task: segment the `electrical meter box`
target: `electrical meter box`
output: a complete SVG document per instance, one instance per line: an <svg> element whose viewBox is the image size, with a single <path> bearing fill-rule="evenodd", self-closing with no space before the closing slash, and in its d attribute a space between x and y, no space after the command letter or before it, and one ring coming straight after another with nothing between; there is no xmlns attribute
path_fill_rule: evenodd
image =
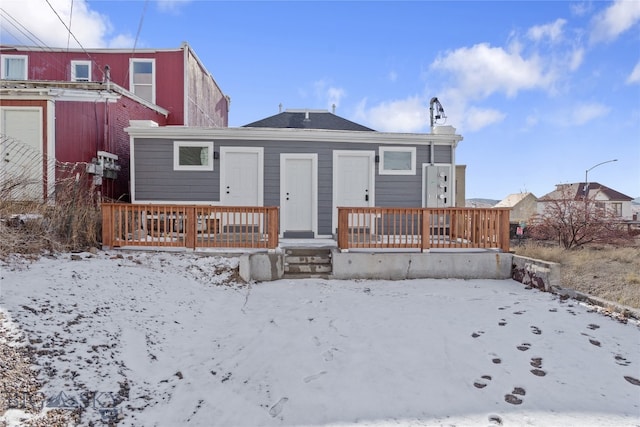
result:
<svg viewBox="0 0 640 427"><path fill-rule="evenodd" d="M425 177L426 183L425 187L426 191L425 199L427 208L438 208L451 207L453 204L453 180L450 165L428 165L426 168L426 172Z"/></svg>

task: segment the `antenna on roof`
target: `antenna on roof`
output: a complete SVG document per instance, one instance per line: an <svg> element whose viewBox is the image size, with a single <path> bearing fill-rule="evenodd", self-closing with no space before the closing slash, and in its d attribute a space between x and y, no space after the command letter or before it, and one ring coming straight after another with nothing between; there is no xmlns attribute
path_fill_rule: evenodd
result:
<svg viewBox="0 0 640 427"><path fill-rule="evenodd" d="M442 105L437 97L433 97L430 101L430 125L432 129L438 120L447 118L444 112Z"/></svg>

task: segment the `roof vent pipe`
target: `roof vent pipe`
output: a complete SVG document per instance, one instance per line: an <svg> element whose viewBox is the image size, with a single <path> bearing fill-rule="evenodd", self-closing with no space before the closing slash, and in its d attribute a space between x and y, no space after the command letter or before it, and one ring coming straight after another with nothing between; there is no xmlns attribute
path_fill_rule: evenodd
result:
<svg viewBox="0 0 640 427"><path fill-rule="evenodd" d="M336 110L336 104L334 104L336 103L332 104L332 113L335 114Z"/></svg>
<svg viewBox="0 0 640 427"><path fill-rule="evenodd" d="M283 104L281 102L279 105L279 113L282 113Z"/></svg>
<svg viewBox="0 0 640 427"><path fill-rule="evenodd" d="M309 112L307 109L305 112L305 117L304 121L306 122L310 121Z"/></svg>

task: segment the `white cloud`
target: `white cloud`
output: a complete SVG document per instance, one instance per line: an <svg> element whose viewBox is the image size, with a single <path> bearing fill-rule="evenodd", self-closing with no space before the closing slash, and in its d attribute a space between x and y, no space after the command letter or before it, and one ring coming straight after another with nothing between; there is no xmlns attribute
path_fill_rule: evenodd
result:
<svg viewBox="0 0 640 427"><path fill-rule="evenodd" d="M396 82L398 77L397 73L394 71L390 71L388 77L391 82Z"/></svg>
<svg viewBox="0 0 640 427"><path fill-rule="evenodd" d="M167 12L176 12L180 8L185 5L191 2L193 0L157 0L158 8L160 11Z"/></svg>
<svg viewBox="0 0 640 427"><path fill-rule="evenodd" d="M76 48L80 47L73 36L69 37L69 33L65 25L70 28L71 32L84 48L97 48L108 47L113 44L123 48L124 41L132 37L125 35L113 34L113 29L108 17L92 10L89 3L84 0L75 0L73 3L67 0L49 0L50 5L44 0L3 0L2 5L3 11L0 15L0 26L2 39L6 44L10 39L12 44L16 44L45 47Z"/></svg>
<svg viewBox="0 0 640 427"><path fill-rule="evenodd" d="M506 114L494 109L484 109L472 107L467 110L465 117L465 128L471 131L476 131L490 125L503 121L506 116Z"/></svg>
<svg viewBox="0 0 640 427"><path fill-rule="evenodd" d="M616 0L613 4L603 11L595 16L592 22L593 26L590 38L592 42L600 42L613 40L621 34L637 24L640 20L640 1L634 0Z"/></svg>
<svg viewBox="0 0 640 427"><path fill-rule="evenodd" d="M535 41L541 41L546 38L553 43L558 41L562 38L563 28L567 21L563 19L558 19L552 23L543 25L535 26L530 28L527 33L529 38Z"/></svg>
<svg viewBox="0 0 640 427"><path fill-rule="evenodd" d="M325 103L330 110L334 104L336 107L340 106L340 101L347 95L344 89L330 85L329 83L324 80L320 80L313 83L314 88L316 97L321 103Z"/></svg>
<svg viewBox="0 0 640 427"><path fill-rule="evenodd" d="M631 73L628 77L626 81L627 84L636 84L640 83L640 62L638 62L635 66Z"/></svg>
<svg viewBox="0 0 640 427"><path fill-rule="evenodd" d="M569 56L570 60L569 61L569 69L572 71L576 71L580 66L583 63L585 52L584 48L577 48L571 52Z"/></svg>
<svg viewBox="0 0 640 427"><path fill-rule="evenodd" d="M488 44L484 43L475 45L469 48L464 47L447 53L433 62L431 66L434 69L451 73L454 79L454 84L469 97L476 98L482 98L487 97L497 92L501 92L510 97L514 96L521 90L550 86L550 76L544 74L542 62L536 55L526 58L522 57L517 51L509 52L497 47L492 47Z"/></svg>
<svg viewBox="0 0 640 427"><path fill-rule="evenodd" d="M392 132L418 132L428 124L429 118L428 106L423 99L415 96L404 99L383 102L368 109L366 99L361 101L358 105L355 118L369 124L367 125L379 131Z"/></svg>
<svg viewBox="0 0 640 427"><path fill-rule="evenodd" d="M567 114L558 114L558 118L565 118L562 122L555 120L558 124L565 126L578 126L583 125L593 120L604 117L610 112L611 108L601 104L593 103L579 105L574 108Z"/></svg>

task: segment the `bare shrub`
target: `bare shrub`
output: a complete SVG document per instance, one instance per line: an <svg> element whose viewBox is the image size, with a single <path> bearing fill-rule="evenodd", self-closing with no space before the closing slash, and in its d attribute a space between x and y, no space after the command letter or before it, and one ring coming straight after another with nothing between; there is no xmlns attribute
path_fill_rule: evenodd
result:
<svg viewBox="0 0 640 427"><path fill-rule="evenodd" d="M538 240L550 240L555 241L566 249L577 247L591 243L600 243L613 244L631 241L632 237L620 222L620 218L611 210L599 207L594 197L590 197L586 195L582 197L576 196L575 191L572 186L567 185L560 187L555 198L547 201L544 213L533 216L529 230L529 237Z"/></svg>
<svg viewBox="0 0 640 427"><path fill-rule="evenodd" d="M99 201L90 184L91 177L84 172L85 164L58 164L56 170L58 176L54 192L46 197L35 197L30 201L23 198L9 197L0 199L0 255L11 253L35 253L46 251L78 250L98 245L101 225ZM10 182L12 194L19 194L20 187L14 179ZM7 189L3 186L4 182L0 182L0 193ZM25 186L33 185L28 182Z"/></svg>

